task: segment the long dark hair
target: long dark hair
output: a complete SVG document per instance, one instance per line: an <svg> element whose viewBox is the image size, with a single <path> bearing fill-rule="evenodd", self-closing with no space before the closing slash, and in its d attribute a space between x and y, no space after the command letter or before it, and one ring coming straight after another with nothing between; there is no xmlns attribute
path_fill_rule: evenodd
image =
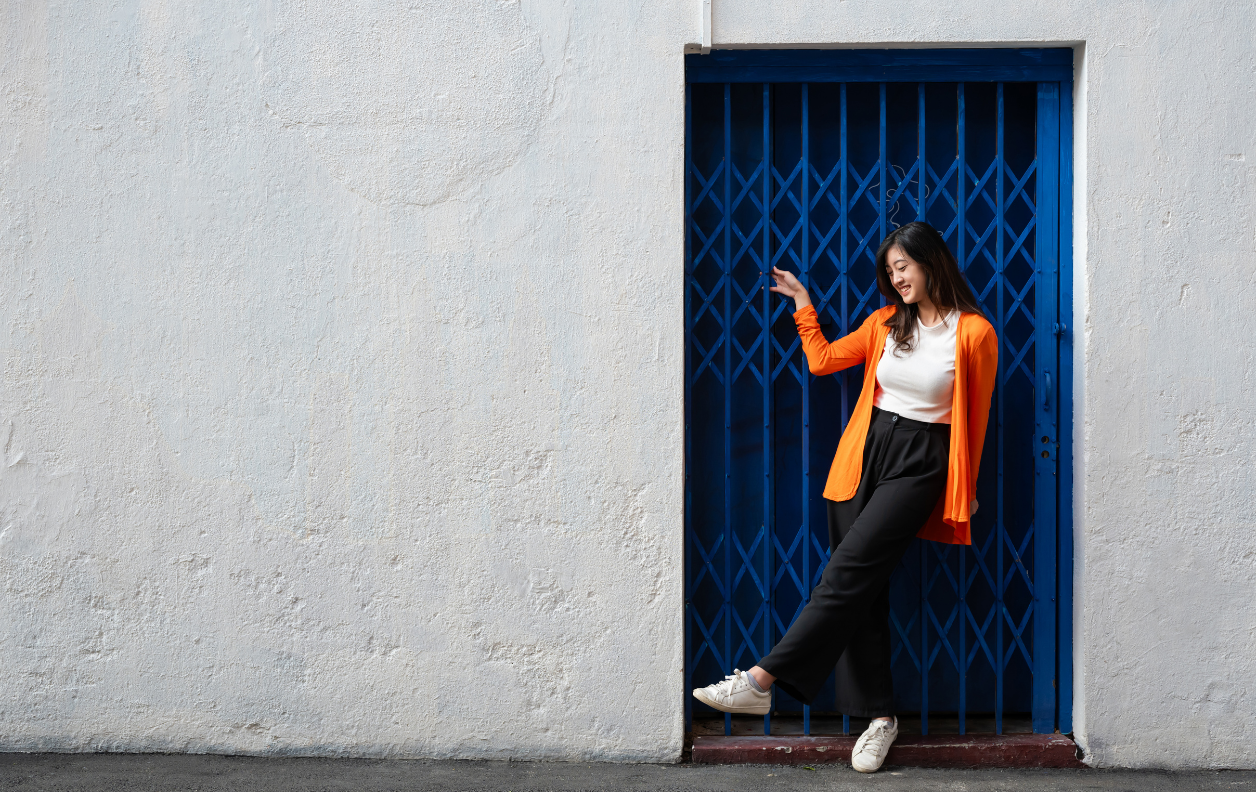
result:
<svg viewBox="0 0 1256 792"><path fill-rule="evenodd" d="M910 352L914 342L914 331L918 318L917 304L905 304L900 293L893 288L887 268L888 253L894 247L898 247L924 270L926 277L926 290L930 300L944 318L955 309L965 313L983 314L980 306L941 234L928 223L918 221L904 224L886 236L876 253L876 276L879 289L897 309L884 323L890 329L896 345L895 352Z"/></svg>

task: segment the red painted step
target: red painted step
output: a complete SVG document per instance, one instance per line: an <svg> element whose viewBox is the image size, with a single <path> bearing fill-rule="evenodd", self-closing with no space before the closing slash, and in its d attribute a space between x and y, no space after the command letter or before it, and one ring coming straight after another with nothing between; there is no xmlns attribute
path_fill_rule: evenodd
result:
<svg viewBox="0 0 1256 792"><path fill-rule="evenodd" d="M886 765L941 768L1082 768L1086 766L1077 758L1077 747L1072 740L1059 734L1045 735L1018 734L1014 735L902 735L892 746L886 760ZM711 764L807 764L849 762L856 736L695 736L692 750L692 762Z"/></svg>

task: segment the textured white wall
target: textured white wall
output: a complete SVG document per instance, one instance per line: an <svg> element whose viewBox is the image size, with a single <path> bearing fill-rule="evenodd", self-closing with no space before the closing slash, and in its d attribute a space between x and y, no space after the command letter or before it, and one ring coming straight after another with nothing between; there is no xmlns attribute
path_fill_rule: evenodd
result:
<svg viewBox="0 0 1256 792"><path fill-rule="evenodd" d="M682 725L681 510L683 45L700 39L700 0L641 3L543 1L276 3L128 0L108 5L43 2L2 4L0 386L0 748L671 759L680 753ZM1242 330L1256 305L1254 9L1239 0L1207 3L969 0L962 10L930 0L806 0L788 5L715 0L715 46L979 42L1086 42L1078 92L1078 425L1077 734L1098 764L1256 766L1256 525L1253 360Z"/></svg>
<svg viewBox="0 0 1256 792"><path fill-rule="evenodd" d="M682 287L683 47L695 23L677 4L392 0L302 3L123 0L115 3L3 2L0 331L4 383L0 392L0 749L213 751L674 759L682 748Z"/></svg>
<svg viewBox="0 0 1256 792"><path fill-rule="evenodd" d="M750 0L715 0L714 47L1043 42L1078 44L1078 155L1076 340L1078 480L1076 490L1076 734L1095 764L1141 766L1256 767L1256 379L1249 318L1256 312L1256 70L1256 6L1246 0L1208 2L968 0L959 4L920 0L803 0L783 6Z"/></svg>

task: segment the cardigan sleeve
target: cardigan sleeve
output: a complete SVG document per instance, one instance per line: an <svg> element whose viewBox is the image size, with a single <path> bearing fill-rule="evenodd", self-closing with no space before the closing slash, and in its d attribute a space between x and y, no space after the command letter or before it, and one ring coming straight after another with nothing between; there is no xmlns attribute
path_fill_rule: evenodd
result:
<svg viewBox="0 0 1256 792"><path fill-rule="evenodd" d="M998 337L992 326L987 323L979 338L975 339L967 363L967 425L968 433L970 482L974 493L985 439L992 395L998 374Z"/></svg>
<svg viewBox="0 0 1256 792"><path fill-rule="evenodd" d="M821 331L815 307L810 305L799 310L793 314L811 374L818 375L831 374L866 362L869 345L874 337L875 326L881 311L875 312L865 319L858 329L829 344Z"/></svg>

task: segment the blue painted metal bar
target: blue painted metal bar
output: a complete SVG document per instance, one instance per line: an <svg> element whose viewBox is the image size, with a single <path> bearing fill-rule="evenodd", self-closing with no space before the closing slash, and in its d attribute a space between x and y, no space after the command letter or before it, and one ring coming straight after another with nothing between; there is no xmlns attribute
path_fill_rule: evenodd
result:
<svg viewBox="0 0 1256 792"><path fill-rule="evenodd" d="M958 682L958 694L957 709L958 730L961 735L965 733L967 664L967 654L965 640L967 615L964 589L966 582L965 566L966 548L959 548L958 557L959 574L956 587L959 630L958 644L959 648L956 659ZM920 178L920 194L918 216L922 221L926 219L926 192L924 188L928 170L925 146L926 122L926 109L925 86L923 82L918 88L919 98Z"/></svg>
<svg viewBox="0 0 1256 792"><path fill-rule="evenodd" d="M956 88L957 106L957 201L956 206L958 231L956 239L958 261L961 268L967 269L966 181L966 116L965 87L963 83L959 83ZM961 654L959 728L961 734L966 733L966 710L968 655L961 637ZM967 593L968 580L963 563L967 553L961 553L960 599L962 608L968 609ZM961 631L965 626L965 619L961 619Z"/></svg>
<svg viewBox="0 0 1256 792"><path fill-rule="evenodd" d="M686 55L686 75L689 83L752 82L792 83L857 82L1051 81L1072 81L1073 55L1071 47L1024 49L882 50L716 50L707 55Z"/></svg>
<svg viewBox="0 0 1256 792"><path fill-rule="evenodd" d="M967 203L966 194L967 178L966 137L966 105L965 86L960 82L957 86L957 149L958 171L957 196L957 255L959 266L966 271L968 265L967 248Z"/></svg>
<svg viewBox="0 0 1256 792"><path fill-rule="evenodd" d="M929 611L928 595L929 591L928 576L928 550L927 543L919 542L920 568L920 602L919 606L921 651L920 656L920 727L922 735L928 735L929 695L929 688L928 684L931 652L928 642L928 620L927 615Z"/></svg>
<svg viewBox="0 0 1256 792"><path fill-rule="evenodd" d="M768 287L772 281L770 273L771 251L771 208L772 169L771 144L770 85L766 83L762 85L762 164L763 171L762 206L763 318L762 366L763 370L763 411L764 421L763 444L764 470L764 580L763 654L769 652L773 645L772 635L773 591L773 542L775 530L774 480L772 475L774 463L773 422L771 333L772 323L772 295ZM764 716L764 735L771 735L771 711Z"/></svg>
<svg viewBox="0 0 1256 792"><path fill-rule="evenodd" d="M849 189L848 184L849 162L847 108L847 87L844 83L839 87L840 183L840 251L839 255L840 267L839 277L845 281L840 291L841 297L841 325L838 331L843 334L851 332L852 317L850 313L849 296L849 278L850 266L848 245L849 213ZM852 407L849 398L849 385L848 372L844 371L840 375L843 419L850 414ZM845 419L841 426L845 429Z"/></svg>
<svg viewBox="0 0 1256 792"><path fill-rule="evenodd" d="M801 443L803 480L801 509L802 519L803 565L804 601L809 601L811 582L810 549L811 545L810 506L811 489L810 480L810 384L812 377L806 365L801 365L803 430ZM801 87L801 220L803 232L800 245L800 281L813 291L815 285L810 276L811 263L810 252L810 166L809 149L810 139L809 86L805 82ZM810 735L810 705L803 705L804 735Z"/></svg>
<svg viewBox="0 0 1256 792"><path fill-rule="evenodd" d="M1006 583L1003 571L1004 550L1006 542L1005 487L1005 356L1003 349L1007 318L1004 311L1003 258L1003 163L1005 122L1004 115L1004 85L1000 82L997 87L996 144L994 171L997 176L995 217L996 233L995 274L997 297L996 327L999 331L1000 339L999 372L997 393L997 464L996 569L996 646L996 734L1003 734L1005 660L1003 646L1003 626L1007 613L1005 606Z"/></svg>
<svg viewBox="0 0 1256 792"><path fill-rule="evenodd" d="M1073 621L1073 413L1072 409L1073 365L1073 214L1073 100L1071 82L1060 85L1059 120L1059 157L1060 161L1059 188L1059 265L1057 322L1059 382L1058 395L1057 526L1058 557L1057 562L1057 728L1062 733L1072 733L1073 664L1072 649Z"/></svg>
<svg viewBox="0 0 1256 792"><path fill-rule="evenodd" d="M725 578L724 596L725 674L732 674L735 660L732 642L733 605L732 538L732 438L731 434L733 381L732 352L733 343L732 310L732 155L731 132L731 85L724 84L723 138L724 144L723 173L723 268L724 324L723 328L724 360L723 392L724 396L724 541L723 545ZM731 735L731 715L725 713L725 735Z"/></svg>
<svg viewBox="0 0 1256 792"><path fill-rule="evenodd" d="M850 266L848 245L849 213L849 196L848 175L850 167L848 133L847 86L844 82L839 88L840 164L840 268L839 277L845 281L839 290L841 295L841 325L838 331L843 334L851 332L853 318L849 301L849 280ZM843 420L842 425L843 431L852 408L849 397L849 372L843 371L840 375ZM850 715L843 712L842 717L843 735L850 735Z"/></svg>
<svg viewBox="0 0 1256 792"><path fill-rule="evenodd" d="M685 639L687 659L684 676L686 693L693 688L693 664L687 660L693 656L693 606L690 582L694 577L688 571L691 560L689 545L694 536L692 492L692 481L687 462L693 458L692 439L692 389L693 373L692 336L693 318L691 280L693 276L692 224L693 220L693 191L691 187L693 169L693 130L692 89L686 85L685 100L685 172L684 189L685 211L685 258L686 280L684 287L684 304L686 327L686 337L684 346L685 396L684 412L685 430L684 515L683 568L687 570L685 585ZM686 729L690 729L692 724L692 696L685 694L684 699L684 713Z"/></svg>
<svg viewBox="0 0 1256 792"><path fill-rule="evenodd" d="M883 81L879 86L879 185L880 189L879 198L879 211L880 239L884 239L888 232L887 209L886 203L887 195L887 133L886 124L887 118L886 95L886 85Z"/></svg>
<svg viewBox="0 0 1256 792"><path fill-rule="evenodd" d="M916 219L922 222L926 220L926 197L927 193L926 178L926 116L925 83L920 83L917 88L918 98L918 133L917 176L917 190L918 194Z"/></svg>
<svg viewBox="0 0 1256 792"><path fill-rule="evenodd" d="M1059 404L1052 391L1058 383L1056 337L1052 326L1058 323L1055 298L1058 275L1058 202L1053 198L1058 186L1059 135L1059 84L1046 82L1038 84L1036 206L1037 210L1036 241L1035 365L1040 408L1035 410L1035 475L1032 720L1035 733L1052 733L1055 728L1056 689L1055 661L1056 657L1056 538L1054 528L1056 524L1056 463L1058 456L1055 445L1058 436L1055 415Z"/></svg>
<svg viewBox="0 0 1256 792"><path fill-rule="evenodd" d="M967 596L968 584L966 561L971 548L960 548L958 564L959 573L958 580L959 635L957 661L959 690L957 711L958 731L961 735L966 734L967 696L967 682L969 666L968 657L968 649L966 640L969 605Z"/></svg>

